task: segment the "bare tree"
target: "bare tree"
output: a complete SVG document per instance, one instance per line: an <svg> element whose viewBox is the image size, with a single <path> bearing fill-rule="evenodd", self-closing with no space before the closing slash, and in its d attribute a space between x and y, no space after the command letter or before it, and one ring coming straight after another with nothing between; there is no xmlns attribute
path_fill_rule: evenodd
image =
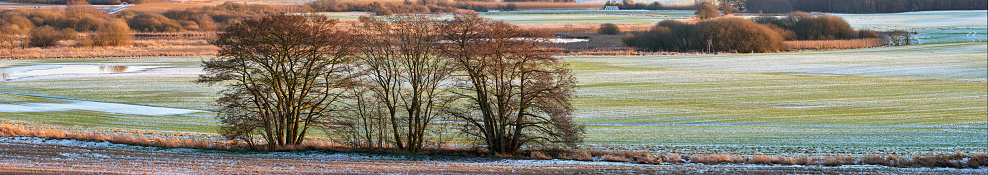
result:
<svg viewBox="0 0 988 175"><path fill-rule="evenodd" d="M219 57L204 62L206 74L199 77L198 82L207 83L226 82L229 87L216 102L221 106L219 117L228 138L252 140L254 133L260 133L267 142L268 149L276 149L292 145L299 145L304 141L308 128L334 115L334 102L339 100L343 88L352 85L349 81L350 77L348 69L355 41L354 37L347 32L335 29L336 20L331 20L324 17L306 17L294 15L279 14L244 21L226 28L212 44L221 48Z"/></svg>
<svg viewBox="0 0 988 175"><path fill-rule="evenodd" d="M387 111L387 115L391 126L393 143L398 148L413 152L418 152L423 148L431 123L444 113L440 112L453 101L444 83L455 69L448 59L439 57L438 44L441 43L438 28L440 21L422 16L406 16L393 16L382 19L361 18L364 35L364 56L362 60L373 86L374 97Z"/></svg>
<svg viewBox="0 0 988 175"><path fill-rule="evenodd" d="M582 141L583 128L572 124L570 98L575 80L562 61L551 56L552 52L544 47L548 33L528 31L501 21L492 21L472 15L473 16L458 16L448 22L441 30L446 41L445 52L446 56L454 59L463 78L458 84L459 94L470 102L468 106L459 110L450 110L451 114L468 123L466 132L485 141L490 152L496 154L516 154L523 145L537 144L562 143L572 146Z"/></svg>

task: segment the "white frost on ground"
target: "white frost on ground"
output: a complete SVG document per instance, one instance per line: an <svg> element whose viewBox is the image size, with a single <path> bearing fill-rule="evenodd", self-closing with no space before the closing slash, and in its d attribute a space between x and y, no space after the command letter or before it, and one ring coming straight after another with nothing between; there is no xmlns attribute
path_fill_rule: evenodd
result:
<svg viewBox="0 0 988 175"><path fill-rule="evenodd" d="M206 112L199 110L181 109L175 108L157 107L136 105L112 103L85 101L73 101L69 103L33 103L11 104L0 104L0 112L37 112L60 111L83 110L122 114L141 115L168 115L187 114L201 112Z"/></svg>
<svg viewBox="0 0 988 175"><path fill-rule="evenodd" d="M161 66L150 66L128 65L87 64L38 64L36 65L20 66L4 68L0 69L0 73L2 73L2 81L10 80L29 77L56 75L96 74L122 73L129 72L134 72L163 67Z"/></svg>

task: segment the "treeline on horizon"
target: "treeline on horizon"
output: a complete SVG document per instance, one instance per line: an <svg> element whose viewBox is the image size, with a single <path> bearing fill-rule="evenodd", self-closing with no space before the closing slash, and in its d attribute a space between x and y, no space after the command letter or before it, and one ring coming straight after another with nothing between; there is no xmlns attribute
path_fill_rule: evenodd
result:
<svg viewBox="0 0 988 175"><path fill-rule="evenodd" d="M748 0L746 7L748 13L785 13L795 11L818 12L841 13L889 13L919 11L950 10L988 10L988 1L984 0Z"/></svg>
<svg viewBox="0 0 988 175"><path fill-rule="evenodd" d="M664 6L660 3L656 1L647 4L645 3L639 3L632 0L623 0L620 2L609 1L605 3L605 7L608 6L617 6L621 10L691 10L696 9L695 5L681 6Z"/></svg>
<svg viewBox="0 0 988 175"><path fill-rule="evenodd" d="M131 4L138 4L154 2L162 2L167 0L86 0L88 3L96 5L117 5L125 2ZM9 2L25 3L46 4L69 4L67 3L74 0L3 0Z"/></svg>
<svg viewBox="0 0 988 175"><path fill-rule="evenodd" d="M229 2L215 6L207 6L178 10L171 10L161 13L124 11L114 14L108 14L104 11L95 9L83 1L70 1L67 10L50 10L30 9L0 10L0 37L9 38L7 42L0 43L0 47L24 46L37 47L49 47L61 40L77 40L77 46L116 46L129 44L129 32L170 32L193 31L213 31L254 16L274 14L283 12L270 6L262 5L247 5L240 3ZM113 42L98 42L107 39L87 40L96 38L88 37L78 33L94 33L89 36L100 36L96 33L112 32L116 33ZM18 43L12 43L11 35L27 35L27 42Z"/></svg>
<svg viewBox="0 0 988 175"><path fill-rule="evenodd" d="M319 0L310 2L305 5L309 10L317 12L349 12L353 11L366 12L372 12L378 15L389 15L397 13L418 13L423 14L446 13L466 13L462 10L470 10L478 12L486 12L491 10L512 11L517 10L517 5L512 3L503 4L494 7L490 7L467 0L450 1L446 0L424 0L410 1L412 0L385 2L360 2L337 0ZM505 2L530 2L523 0L516 0L514 1L502 1ZM570 2L568 1L555 1L558 2Z"/></svg>

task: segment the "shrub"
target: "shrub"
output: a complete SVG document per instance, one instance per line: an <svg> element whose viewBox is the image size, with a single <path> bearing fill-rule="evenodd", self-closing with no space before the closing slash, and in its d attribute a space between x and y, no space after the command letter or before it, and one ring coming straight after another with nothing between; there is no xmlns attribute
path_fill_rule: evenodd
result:
<svg viewBox="0 0 988 175"><path fill-rule="evenodd" d="M64 36L60 32L49 26L45 26L34 29L30 32L28 42L28 46L39 47L48 47L53 46L60 40L64 39Z"/></svg>
<svg viewBox="0 0 988 175"><path fill-rule="evenodd" d="M74 40L78 39L79 33L74 30L70 28L64 28L60 31L61 35L62 33L63 39Z"/></svg>
<svg viewBox="0 0 988 175"><path fill-rule="evenodd" d="M752 20L758 23L774 25L779 28L791 31L795 34L795 39L804 40L827 40L848 39L861 38L861 33L855 32L847 22L840 17L824 14L812 15L802 12L793 12L783 18L769 17L759 17ZM789 40L787 33L780 33ZM871 37L866 30L864 35ZM772 30L780 31L777 28ZM877 38L878 35L873 36Z"/></svg>
<svg viewBox="0 0 988 175"><path fill-rule="evenodd" d="M776 52L784 49L783 38L777 33L768 27L740 18L723 18L712 20L707 20L694 24L688 24L672 21L662 21L648 32L633 32L622 39L626 45L645 50L655 51L659 50L672 51L708 51L713 52L717 51L738 52Z"/></svg>
<svg viewBox="0 0 988 175"><path fill-rule="evenodd" d="M866 29L862 29L864 30L856 30L855 32L857 36L857 38L879 38L879 37L875 31Z"/></svg>
<svg viewBox="0 0 988 175"><path fill-rule="evenodd" d="M9 24L3 25L3 30L4 30L12 34L28 34L35 26L33 22L23 16L14 16L6 17L8 16L3 16Z"/></svg>
<svg viewBox="0 0 988 175"><path fill-rule="evenodd" d="M134 30L144 32L176 32L182 30L182 25L176 21L168 18L160 14L154 13L145 13L134 16L131 20L127 20L128 25Z"/></svg>
<svg viewBox="0 0 988 175"><path fill-rule="evenodd" d="M84 40L80 41L79 45L90 46L122 46L129 45L131 41L131 37L130 30L126 23L126 22L119 20L115 21L100 27L100 28L96 33L92 34Z"/></svg>
<svg viewBox="0 0 988 175"><path fill-rule="evenodd" d="M697 9L695 13L695 14L699 19L703 20L713 18L720 17L721 15L716 6L715 6L709 2L704 2L697 6Z"/></svg>
<svg viewBox="0 0 988 175"><path fill-rule="evenodd" d="M602 23L598 29L597 33L602 34L611 35L615 35L619 33L620 31L620 30L617 25L616 25L612 23L604 23L603 25Z"/></svg>

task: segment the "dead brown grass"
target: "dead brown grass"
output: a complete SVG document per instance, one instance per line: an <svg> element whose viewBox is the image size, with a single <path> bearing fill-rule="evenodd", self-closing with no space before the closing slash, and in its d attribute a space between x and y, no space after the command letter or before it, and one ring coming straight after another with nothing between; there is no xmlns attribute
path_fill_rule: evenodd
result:
<svg viewBox="0 0 988 175"><path fill-rule="evenodd" d="M869 48L881 46L886 44L882 39L876 38L867 38L865 39L837 40L810 40L788 41L783 42L789 49L794 50L815 50L838 49L846 49Z"/></svg>
<svg viewBox="0 0 988 175"><path fill-rule="evenodd" d="M65 132L54 128L44 127L33 128L29 130L25 129L21 126L3 123L5 124L0 124L0 136L5 137L13 137L17 136L28 137L34 137L56 139L71 139L85 141L104 142L104 141L113 143L142 146L168 147L177 148L209 149L220 150L227 150L232 149L227 145L231 145L226 142L213 142L173 138L166 138L148 137L132 134L127 134L107 135L95 133L83 133Z"/></svg>
<svg viewBox="0 0 988 175"><path fill-rule="evenodd" d="M542 160L550 160L553 158L547 155L546 155L539 151L534 151L530 154L529 158L531 159Z"/></svg>
<svg viewBox="0 0 988 175"><path fill-rule="evenodd" d="M24 48L14 48L0 49L0 59L33 59L56 58L83 58L106 57L149 57L172 56L210 56L214 55L218 52L219 48L207 43L216 34L211 32L181 32L179 33L136 34L131 45L127 46L111 47L97 47L75 46L75 41L61 41L58 46L43 48L32 47Z"/></svg>

